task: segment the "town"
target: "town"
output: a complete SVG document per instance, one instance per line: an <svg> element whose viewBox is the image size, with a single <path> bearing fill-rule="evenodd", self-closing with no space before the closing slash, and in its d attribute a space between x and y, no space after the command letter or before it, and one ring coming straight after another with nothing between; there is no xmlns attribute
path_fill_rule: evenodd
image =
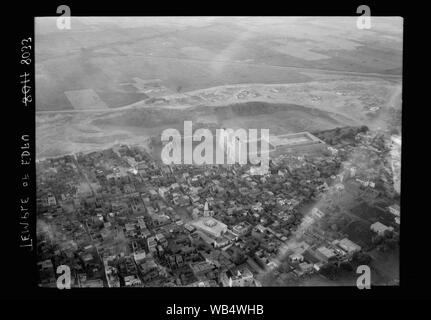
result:
<svg viewBox="0 0 431 320"><path fill-rule="evenodd" d="M73 287L141 287L180 286L207 287L258 286L295 284L315 274L330 280L336 278L338 273L353 271L357 265L368 264L373 260L376 252L390 252L398 249L400 216L399 195L393 188L393 175L388 159L393 141L384 133L372 132L366 127L347 127L311 133L302 133L272 137L269 170L265 174L255 175L251 165L232 164L202 165L176 164L167 165L154 159L145 147L134 145L119 145L108 149L37 161L37 244L40 285L44 287L56 287L56 266L67 265L71 270Z"/></svg>

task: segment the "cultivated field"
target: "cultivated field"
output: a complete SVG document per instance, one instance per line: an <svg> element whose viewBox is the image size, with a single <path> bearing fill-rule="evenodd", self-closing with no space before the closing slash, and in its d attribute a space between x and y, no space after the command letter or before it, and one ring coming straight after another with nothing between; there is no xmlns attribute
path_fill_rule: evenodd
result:
<svg viewBox="0 0 431 320"><path fill-rule="evenodd" d="M65 33L57 29L55 18L36 18L36 85L37 110L66 110L74 108L66 97L65 92L77 90L93 90L109 108L119 107L148 98L138 86L125 88L124 84L160 79L160 84L168 91L180 93L227 84L270 83L298 83L312 81L313 77L305 73L308 69L325 71L356 72L370 74L399 75L401 71L402 49L401 18L374 18L372 30L357 30L355 18L222 18L197 18L193 19L167 18L132 18L128 19L116 18L89 18L73 17L72 29Z"/></svg>

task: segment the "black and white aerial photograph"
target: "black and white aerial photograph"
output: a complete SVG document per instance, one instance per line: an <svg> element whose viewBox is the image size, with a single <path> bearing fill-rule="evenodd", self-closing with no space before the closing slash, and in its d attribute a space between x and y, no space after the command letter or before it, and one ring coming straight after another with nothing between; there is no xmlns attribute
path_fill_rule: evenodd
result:
<svg viewBox="0 0 431 320"><path fill-rule="evenodd" d="M34 241L39 288L100 288L197 287L351 287L400 286L401 155L403 72L403 17L390 16L300 16L76 16L60 19L53 15L34 17L35 138L36 237Z"/></svg>

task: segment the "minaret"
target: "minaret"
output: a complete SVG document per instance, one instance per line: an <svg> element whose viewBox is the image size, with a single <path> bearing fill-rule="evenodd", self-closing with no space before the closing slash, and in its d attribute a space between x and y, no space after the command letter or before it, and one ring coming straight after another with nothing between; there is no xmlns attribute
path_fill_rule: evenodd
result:
<svg viewBox="0 0 431 320"><path fill-rule="evenodd" d="M210 215L208 202L206 200L204 208L204 216L207 217Z"/></svg>

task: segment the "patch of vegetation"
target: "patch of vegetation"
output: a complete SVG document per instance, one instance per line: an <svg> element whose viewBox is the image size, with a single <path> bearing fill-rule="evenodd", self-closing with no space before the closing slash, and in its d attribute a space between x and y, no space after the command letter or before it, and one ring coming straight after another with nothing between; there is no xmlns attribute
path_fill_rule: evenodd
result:
<svg viewBox="0 0 431 320"><path fill-rule="evenodd" d="M359 133L365 133L370 129L366 126L362 126L356 127L347 126L345 127L338 127L333 129L316 132L311 133L325 142L330 145L347 144L351 144L355 143L355 136Z"/></svg>

